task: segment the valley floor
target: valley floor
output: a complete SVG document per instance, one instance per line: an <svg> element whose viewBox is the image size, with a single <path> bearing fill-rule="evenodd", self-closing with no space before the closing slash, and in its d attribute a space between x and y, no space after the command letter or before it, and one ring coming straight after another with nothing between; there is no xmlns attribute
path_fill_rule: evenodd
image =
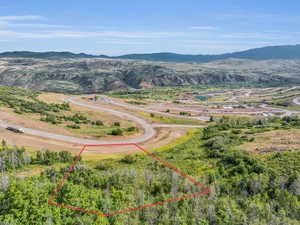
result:
<svg viewBox="0 0 300 225"><path fill-rule="evenodd" d="M217 96L221 93L227 93L227 100L222 103L214 103L214 99L207 101L207 105L200 104L192 100L193 95L183 93L186 99L190 99L190 105L186 102L181 104L164 101L157 101L156 103L150 99L144 98L143 103L126 95L125 101L122 95L119 99L102 95L76 96L69 96L58 94L46 93L38 95L38 99L49 104L62 104L67 101L70 105L72 110L88 117L91 121L101 118L101 123L112 124L121 120L122 127L136 126L137 132L126 133L120 136L112 136L102 135L98 136L89 134L101 134L101 129L112 130L118 127L110 128L102 126L91 129L86 125L82 124L80 129L65 129L65 127L60 125L46 123L39 120L38 114L23 114L19 115L13 112L12 109L6 108L1 112L0 117L2 121L0 125L4 128L8 126L14 126L23 128L25 134L16 134L6 130L1 130L2 135L10 144L17 145L21 145L33 148L46 148L52 150L71 150L76 151L79 145L90 144L127 143L140 143L151 149L161 146L170 142L181 135L185 134L190 128L203 127L208 125L208 121L212 116L217 117L226 115L229 116L270 116L278 114L283 117L287 115L300 114L300 111L272 107L257 103L259 101L266 100L266 96L271 96L277 93L275 99L284 98L288 93L298 94L299 87L291 88L245 89L234 89L233 92L223 91L209 91L210 96L213 92ZM294 96L291 101L297 106L299 98ZM230 101L236 102L233 105Z"/></svg>

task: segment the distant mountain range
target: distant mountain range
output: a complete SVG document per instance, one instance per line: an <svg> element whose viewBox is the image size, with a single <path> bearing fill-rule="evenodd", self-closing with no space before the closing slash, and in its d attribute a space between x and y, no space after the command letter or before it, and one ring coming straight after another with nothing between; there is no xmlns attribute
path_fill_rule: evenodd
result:
<svg viewBox="0 0 300 225"><path fill-rule="evenodd" d="M12 51L10 52L6 52L0 53L0 58L27 58L46 59L58 59L63 58L67 59L86 58L109 58L108 56L102 55L91 55L83 53L75 54L77 53L67 52L58 52L52 51L46 52L42 52L22 51Z"/></svg>
<svg viewBox="0 0 300 225"><path fill-rule="evenodd" d="M71 59L82 58L99 58L122 59L149 60L152 61L177 62L196 62L201 63L227 59L234 58L243 59L260 60L283 59L300 59L300 45L287 45L283 46L272 46L252 49L244 51L223 54L215 55L190 55L171 53L161 53L139 54L132 54L110 57L112 56L100 55L93 55L82 53L77 54L70 52L42 52L20 51L6 52L0 53L0 58L29 58L48 59L73 58Z"/></svg>

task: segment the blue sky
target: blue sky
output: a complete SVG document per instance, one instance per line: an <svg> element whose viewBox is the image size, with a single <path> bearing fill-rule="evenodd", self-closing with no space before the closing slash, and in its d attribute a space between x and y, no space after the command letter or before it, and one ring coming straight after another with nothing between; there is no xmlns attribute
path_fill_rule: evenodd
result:
<svg viewBox="0 0 300 225"><path fill-rule="evenodd" d="M29 0L23 1L15 0L0 3L0 51L30 50L35 51L62 51L83 52L97 54L117 55L133 53L174 52L188 54L214 54L237 51L257 47L287 44L300 44L300 2L295 0L259 0L246 1L242 0L212 0L208 1L194 0L153 0L149 1L121 0L104 1L100 0L59 0L45 1Z"/></svg>

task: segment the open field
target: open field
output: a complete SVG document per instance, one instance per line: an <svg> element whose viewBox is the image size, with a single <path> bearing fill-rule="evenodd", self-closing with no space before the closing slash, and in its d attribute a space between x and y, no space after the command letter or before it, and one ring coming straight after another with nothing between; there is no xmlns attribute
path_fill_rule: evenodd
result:
<svg viewBox="0 0 300 225"><path fill-rule="evenodd" d="M167 116L157 115L145 112L138 112L138 114L147 119L154 122L164 124L182 124L193 125L191 124L198 125L204 125L208 124L206 122L193 119L186 119L176 118L169 116Z"/></svg>
<svg viewBox="0 0 300 225"><path fill-rule="evenodd" d="M300 151L300 130L298 129L292 129L288 130L276 130L268 132L250 135L256 140L250 143L246 143L238 147L242 150L251 151L249 152L258 153L280 152L283 151Z"/></svg>

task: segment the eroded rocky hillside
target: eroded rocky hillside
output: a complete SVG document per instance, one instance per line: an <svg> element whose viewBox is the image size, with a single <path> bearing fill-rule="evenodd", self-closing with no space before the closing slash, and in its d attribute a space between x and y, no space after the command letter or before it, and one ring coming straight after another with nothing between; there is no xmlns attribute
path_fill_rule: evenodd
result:
<svg viewBox="0 0 300 225"><path fill-rule="evenodd" d="M2 58L0 61L0 84L4 85L21 87L27 89L71 93L87 93L108 91L114 89L139 88L144 87L167 86L195 85L200 84L219 84L241 82L248 82L269 84L276 83L287 84L300 84L300 60L274 60L258 61L235 59L230 59L203 64L173 63L154 62L131 60L109 59L55 59L11 58Z"/></svg>

